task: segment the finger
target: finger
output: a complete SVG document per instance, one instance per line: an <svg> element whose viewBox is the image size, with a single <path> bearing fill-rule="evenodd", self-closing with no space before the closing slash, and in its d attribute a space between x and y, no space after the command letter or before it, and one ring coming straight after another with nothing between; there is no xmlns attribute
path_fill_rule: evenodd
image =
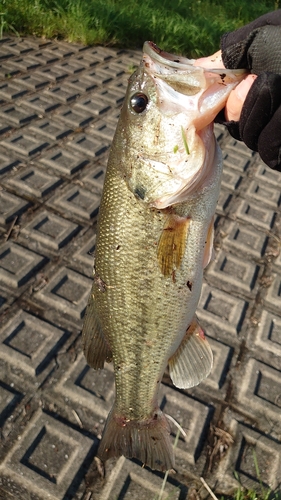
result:
<svg viewBox="0 0 281 500"><path fill-rule="evenodd" d="M232 90L226 103L225 110L225 117L227 121L239 121L243 105L250 88L257 77L258 76L250 74L236 86L234 90Z"/></svg>

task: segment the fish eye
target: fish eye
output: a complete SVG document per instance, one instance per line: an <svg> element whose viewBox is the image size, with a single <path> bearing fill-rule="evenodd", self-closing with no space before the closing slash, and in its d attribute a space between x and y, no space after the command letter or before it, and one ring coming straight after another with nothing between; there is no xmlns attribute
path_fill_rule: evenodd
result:
<svg viewBox="0 0 281 500"><path fill-rule="evenodd" d="M130 104L132 110L139 114L140 113L141 113L146 109L148 102L148 98L146 94L139 92L138 92L131 97Z"/></svg>

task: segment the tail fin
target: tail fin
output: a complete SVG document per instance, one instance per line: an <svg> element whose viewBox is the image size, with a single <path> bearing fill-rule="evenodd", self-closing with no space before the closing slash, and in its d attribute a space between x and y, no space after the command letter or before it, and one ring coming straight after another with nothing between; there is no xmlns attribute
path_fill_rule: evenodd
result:
<svg viewBox="0 0 281 500"><path fill-rule="evenodd" d="M114 407L108 417L98 452L99 457L103 462L109 458L123 455L128 458L135 458L151 468L163 471L172 469L175 465L173 448L170 439L170 426L165 416L160 409L156 410L152 418L145 420L128 420L124 417L117 416L114 412Z"/></svg>

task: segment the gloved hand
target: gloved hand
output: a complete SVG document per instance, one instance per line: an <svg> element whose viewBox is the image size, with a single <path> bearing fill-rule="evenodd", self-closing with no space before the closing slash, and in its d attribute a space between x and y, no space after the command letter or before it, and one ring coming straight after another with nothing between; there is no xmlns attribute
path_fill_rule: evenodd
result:
<svg viewBox="0 0 281 500"><path fill-rule="evenodd" d="M221 41L222 57L225 67L231 69L244 68L257 75L247 95L243 105L239 121L219 121L225 124L233 137L244 142L249 148L258 152L265 163L270 167L281 171L281 10L277 10L264 15L247 25L233 32L223 35Z"/></svg>

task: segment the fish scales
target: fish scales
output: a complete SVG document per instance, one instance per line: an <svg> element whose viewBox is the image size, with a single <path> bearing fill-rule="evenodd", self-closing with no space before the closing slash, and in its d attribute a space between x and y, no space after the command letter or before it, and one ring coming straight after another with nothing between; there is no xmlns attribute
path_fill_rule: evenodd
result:
<svg viewBox="0 0 281 500"><path fill-rule="evenodd" d="M88 363L95 369L103 367L104 362L113 360L116 390L115 402L107 420L99 451L102 460L122 454L139 459L153 469L167 470L175 466L173 451L169 436L170 430L166 417L159 408L158 393L164 371L168 364L173 383L183 389L197 384L209 374L212 364L212 354L206 338L195 317L195 312L200 296L204 268L212 256L213 217L219 192L222 167L221 155L213 134L212 119L223 106L230 91L242 78L242 74L230 75L227 85L217 73L208 77L202 68L194 69L191 61L181 58L177 64L171 55L159 51L153 44L145 44L143 61L136 73L131 77L110 153L100 209L96 245L93 287L89 299L83 329L84 352ZM208 107L208 91L212 98L211 88L220 96ZM175 69L181 74L175 81Z"/></svg>

